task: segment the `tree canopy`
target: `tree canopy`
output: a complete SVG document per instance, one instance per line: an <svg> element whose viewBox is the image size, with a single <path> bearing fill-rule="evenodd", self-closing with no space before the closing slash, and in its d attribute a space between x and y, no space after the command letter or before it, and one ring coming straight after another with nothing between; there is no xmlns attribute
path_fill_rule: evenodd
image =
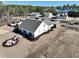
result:
<svg viewBox="0 0 79 59"><path fill-rule="evenodd" d="M72 5L66 4L68 5L58 6L49 6L51 7L47 6L39 6L25 5L7 5L3 4L0 0L0 14L4 14L17 15L21 15L19 16L23 15L21 16L25 15L30 12L38 12L42 13L45 12L49 12L56 13L56 9L78 9L79 11L79 5L74 4Z"/></svg>

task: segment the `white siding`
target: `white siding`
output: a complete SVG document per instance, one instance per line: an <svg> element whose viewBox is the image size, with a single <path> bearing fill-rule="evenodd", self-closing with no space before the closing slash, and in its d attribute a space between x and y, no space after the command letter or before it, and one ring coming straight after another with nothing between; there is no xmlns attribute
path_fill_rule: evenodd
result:
<svg viewBox="0 0 79 59"><path fill-rule="evenodd" d="M35 36L33 37L36 37L44 33L44 32L48 32L46 31L51 30L51 26L52 28L54 24L53 24L49 26L43 22L39 25L39 26L34 33L29 31L29 30L24 29L19 27L20 30L21 28L21 32L24 31L26 31L28 34L30 32L31 33Z"/></svg>
<svg viewBox="0 0 79 59"><path fill-rule="evenodd" d="M47 25L46 25L43 21L34 33L34 37L36 37L45 32L49 30L49 26Z"/></svg>

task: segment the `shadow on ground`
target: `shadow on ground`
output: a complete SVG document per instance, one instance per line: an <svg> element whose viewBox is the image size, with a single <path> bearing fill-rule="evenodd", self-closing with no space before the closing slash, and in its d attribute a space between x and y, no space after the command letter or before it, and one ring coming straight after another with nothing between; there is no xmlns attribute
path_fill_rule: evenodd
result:
<svg viewBox="0 0 79 59"><path fill-rule="evenodd" d="M47 34L52 31L53 31L54 27L55 29L56 27L57 26L53 27L52 26L51 30L50 30L46 32L45 32L37 37L35 38L31 38L21 33L18 28L15 28L12 32L22 35L23 37L28 39L30 41L37 41L42 35Z"/></svg>

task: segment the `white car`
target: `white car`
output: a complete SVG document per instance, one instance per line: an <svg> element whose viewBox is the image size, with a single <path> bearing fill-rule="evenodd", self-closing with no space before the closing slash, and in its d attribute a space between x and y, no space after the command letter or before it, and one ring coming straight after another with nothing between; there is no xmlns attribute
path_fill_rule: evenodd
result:
<svg viewBox="0 0 79 59"><path fill-rule="evenodd" d="M19 37L17 36L12 37L14 38L9 39L2 43L2 46L6 47L10 47L13 46L18 43L19 39L18 41Z"/></svg>
<svg viewBox="0 0 79 59"><path fill-rule="evenodd" d="M22 22L21 21L16 24L20 25Z"/></svg>
<svg viewBox="0 0 79 59"><path fill-rule="evenodd" d="M21 24L23 22L19 21L21 22L16 22L18 23L13 22L7 25L9 26L16 27L16 26Z"/></svg>
<svg viewBox="0 0 79 59"><path fill-rule="evenodd" d="M12 23L10 25L14 27L17 25Z"/></svg>
<svg viewBox="0 0 79 59"><path fill-rule="evenodd" d="M10 26L15 27L16 25L16 23L14 22L10 23L7 25Z"/></svg>

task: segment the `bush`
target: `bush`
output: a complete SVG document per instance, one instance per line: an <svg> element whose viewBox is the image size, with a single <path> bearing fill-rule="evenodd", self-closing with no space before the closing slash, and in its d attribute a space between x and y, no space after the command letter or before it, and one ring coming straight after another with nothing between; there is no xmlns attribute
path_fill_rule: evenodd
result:
<svg viewBox="0 0 79 59"><path fill-rule="evenodd" d="M79 12L75 12L74 10L74 12L70 11L69 13L68 11L68 15L71 17L79 17Z"/></svg>

